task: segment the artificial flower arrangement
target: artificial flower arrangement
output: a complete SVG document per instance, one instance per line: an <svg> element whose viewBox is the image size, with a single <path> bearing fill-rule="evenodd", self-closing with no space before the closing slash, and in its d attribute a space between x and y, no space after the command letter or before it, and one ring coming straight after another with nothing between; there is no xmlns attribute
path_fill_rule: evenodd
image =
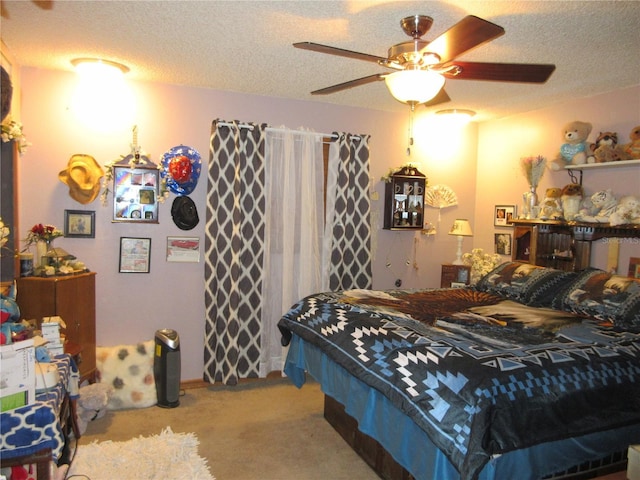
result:
<svg viewBox="0 0 640 480"><path fill-rule="evenodd" d="M417 167L411 163L406 164L396 168L391 168L386 175L381 177L381 181L387 183L391 182L391 177L404 169L412 169L416 171L409 173L413 174L417 171ZM425 186L428 184L428 180L425 176Z"/></svg>
<svg viewBox="0 0 640 480"><path fill-rule="evenodd" d="M25 249L30 246L37 243L39 241L44 241L47 243L49 243L56 238L63 236L63 232L53 225L35 224L28 232L27 237L23 240L25 243Z"/></svg>
<svg viewBox="0 0 640 480"><path fill-rule="evenodd" d="M471 267L471 273L470 284L474 285L484 276L499 265L502 261L501 255L485 253L482 248L472 249L471 253L463 253L462 258L464 264Z"/></svg>
<svg viewBox="0 0 640 480"><path fill-rule="evenodd" d="M2 249L9 248L6 245L8 241L10 233L10 228L4 224L4 223L1 217L0 218L0 257L2 253Z"/></svg>
<svg viewBox="0 0 640 480"><path fill-rule="evenodd" d="M16 141L18 148L18 150L21 155L26 152L27 148L31 143L27 142L26 137L22 132L23 127L21 123L12 120L10 116L7 116L1 125L1 136L2 142L8 142L12 140Z"/></svg>
<svg viewBox="0 0 640 480"><path fill-rule="evenodd" d="M524 175L527 180L530 187L537 187L544 173L546 165L546 158L540 155L536 156L524 157L520 159L521 168Z"/></svg>

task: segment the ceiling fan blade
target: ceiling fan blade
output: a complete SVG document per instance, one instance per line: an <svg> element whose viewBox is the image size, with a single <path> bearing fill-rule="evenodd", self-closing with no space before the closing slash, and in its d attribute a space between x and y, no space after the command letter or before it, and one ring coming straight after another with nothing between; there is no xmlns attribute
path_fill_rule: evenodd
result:
<svg viewBox="0 0 640 480"><path fill-rule="evenodd" d="M384 79L385 74L375 74L346 82L310 92L313 95L322 95L329 94L344 90L363 85L376 81Z"/></svg>
<svg viewBox="0 0 640 480"><path fill-rule="evenodd" d="M445 63L480 45L496 38L504 34L505 30L501 27L488 21L471 15L466 17L428 44L422 51L435 53L439 55L441 63Z"/></svg>
<svg viewBox="0 0 640 480"><path fill-rule="evenodd" d="M425 106L428 107L448 102L451 100L444 88L442 88L435 97L428 101L422 104Z"/></svg>
<svg viewBox="0 0 640 480"><path fill-rule="evenodd" d="M348 58L360 60L377 63L381 61L386 61L386 58L368 54L343 49L310 42L300 42L292 44L294 47L307 50L328 54L340 56Z"/></svg>
<svg viewBox="0 0 640 480"><path fill-rule="evenodd" d="M476 80L529 83L545 83L554 71L556 67L552 64L526 64L494 63L460 62L457 61L452 64L460 68L460 72L456 74L454 69L451 74L443 73L448 78L453 79Z"/></svg>

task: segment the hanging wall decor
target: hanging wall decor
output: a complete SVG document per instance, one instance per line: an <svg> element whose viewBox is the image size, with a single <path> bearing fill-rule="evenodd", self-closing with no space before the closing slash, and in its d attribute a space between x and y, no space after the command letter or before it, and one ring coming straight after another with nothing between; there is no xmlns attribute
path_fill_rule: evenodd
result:
<svg viewBox="0 0 640 480"><path fill-rule="evenodd" d="M162 183L160 176L160 167L142 153L137 141L137 126L133 126L133 140L131 154L122 157L119 161L108 164L102 196L103 205L105 204L109 190L108 182L113 181L113 222L159 223L158 212L158 206L164 199Z"/></svg>

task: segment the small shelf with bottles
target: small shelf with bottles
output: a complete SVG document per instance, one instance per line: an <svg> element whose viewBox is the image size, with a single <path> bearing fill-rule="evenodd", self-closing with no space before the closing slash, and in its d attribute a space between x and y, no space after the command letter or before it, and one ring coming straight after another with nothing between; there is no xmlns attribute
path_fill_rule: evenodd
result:
<svg viewBox="0 0 640 480"><path fill-rule="evenodd" d="M424 222L424 194L426 186L426 176L411 166L405 166L390 176L385 188L384 221L382 228L392 230L422 230Z"/></svg>

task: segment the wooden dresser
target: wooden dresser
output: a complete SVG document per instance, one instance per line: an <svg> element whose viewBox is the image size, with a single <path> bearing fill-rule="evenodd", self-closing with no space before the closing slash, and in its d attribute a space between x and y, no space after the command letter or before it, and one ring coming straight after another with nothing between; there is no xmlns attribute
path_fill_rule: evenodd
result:
<svg viewBox="0 0 640 480"><path fill-rule="evenodd" d="M16 299L21 311L21 319L36 319L39 327L43 317L54 316L60 316L66 324L66 329L62 331L66 336L65 351L73 356L77 361L80 374L80 381L94 381L96 372L95 279L95 272L89 272L74 275L47 277L22 277L17 280L17 295Z"/></svg>

